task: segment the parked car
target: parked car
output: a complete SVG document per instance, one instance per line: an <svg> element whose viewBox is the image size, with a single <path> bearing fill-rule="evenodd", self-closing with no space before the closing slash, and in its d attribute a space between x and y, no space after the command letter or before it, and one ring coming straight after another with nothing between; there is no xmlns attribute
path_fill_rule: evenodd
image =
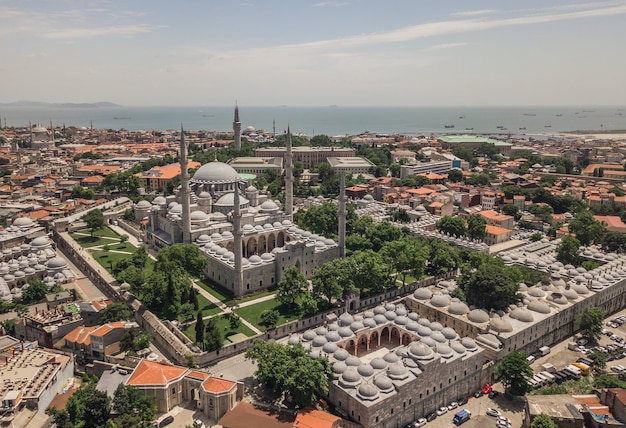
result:
<svg viewBox="0 0 626 428"><path fill-rule="evenodd" d="M426 420L429 422L434 421L432 420L436 419L437 415L436 413L432 413L426 416Z"/></svg>
<svg viewBox="0 0 626 428"><path fill-rule="evenodd" d="M437 415L440 416L446 413L447 413L448 409L447 407L443 406L444 407L440 407L436 412Z"/></svg>
<svg viewBox="0 0 626 428"><path fill-rule="evenodd" d="M448 410L452 410L458 407L460 405L456 402L452 402L447 406Z"/></svg>
<svg viewBox="0 0 626 428"><path fill-rule="evenodd" d="M459 399L458 402L460 406L464 405L468 402L468 398L467 397L463 397Z"/></svg>
<svg viewBox="0 0 626 428"><path fill-rule="evenodd" d="M491 408L487 408L486 410L486 414L490 416L496 417L501 416L501 414L498 410Z"/></svg>
<svg viewBox="0 0 626 428"><path fill-rule="evenodd" d="M425 418L419 418L418 420L414 422L414 426L417 427L421 427L427 424L427 419Z"/></svg>

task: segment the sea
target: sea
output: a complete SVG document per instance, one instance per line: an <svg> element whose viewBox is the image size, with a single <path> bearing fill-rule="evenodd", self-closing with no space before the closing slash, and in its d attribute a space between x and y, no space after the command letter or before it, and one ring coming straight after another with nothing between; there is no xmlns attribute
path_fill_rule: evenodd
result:
<svg viewBox="0 0 626 428"><path fill-rule="evenodd" d="M263 107L248 107L241 105L239 111L243 129L250 126L258 130L273 132L283 133L289 125L292 132L313 135L325 134L330 136L355 135L368 131L380 134L402 133L406 135L455 134L489 134L542 135L578 131L593 131L626 130L626 106L596 107L352 107L333 106L321 107L299 107L285 106ZM184 130L233 131L234 106L198 106L96 107L90 108L45 106L45 107L0 105L0 117L3 125L18 127L34 124L61 126L93 127L101 129L152 130L180 129L182 123Z"/></svg>

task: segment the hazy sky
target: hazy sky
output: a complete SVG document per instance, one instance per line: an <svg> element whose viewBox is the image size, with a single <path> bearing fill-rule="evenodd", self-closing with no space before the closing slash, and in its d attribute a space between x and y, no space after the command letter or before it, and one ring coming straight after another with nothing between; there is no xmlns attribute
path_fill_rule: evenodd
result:
<svg viewBox="0 0 626 428"><path fill-rule="evenodd" d="M233 105L236 99L241 106L299 105L386 106L582 105L626 105L626 0L593 2L532 0L517 1L455 0L207 0L187 1L159 0L111 1L69 0L0 0L0 102L27 100L55 102L83 102L110 101L124 105Z"/></svg>

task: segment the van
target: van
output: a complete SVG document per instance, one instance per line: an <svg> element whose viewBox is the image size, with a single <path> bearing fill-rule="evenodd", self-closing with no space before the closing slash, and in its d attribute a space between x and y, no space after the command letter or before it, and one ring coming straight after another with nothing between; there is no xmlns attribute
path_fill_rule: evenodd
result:
<svg viewBox="0 0 626 428"><path fill-rule="evenodd" d="M552 374L546 371L544 371L538 374L543 377L548 380L546 381L549 383L554 383L556 379Z"/></svg>
<svg viewBox="0 0 626 428"><path fill-rule="evenodd" d="M572 365L580 369L581 373L585 376L588 374L589 370L589 366L583 363L577 362L573 362Z"/></svg>
<svg viewBox="0 0 626 428"><path fill-rule="evenodd" d="M540 356L545 356L549 354L551 350L552 349L548 346L544 346L540 348L539 347L539 352Z"/></svg>
<svg viewBox="0 0 626 428"><path fill-rule="evenodd" d="M540 387L546 384L546 380L542 377L537 375L534 375L532 379L534 379L537 384L538 387Z"/></svg>
<svg viewBox="0 0 626 428"><path fill-rule="evenodd" d="M528 364L532 364L535 360L535 357L532 355L531 355L526 358L528 363Z"/></svg>
<svg viewBox="0 0 626 428"><path fill-rule="evenodd" d="M471 413L468 409L464 409L456 413L453 419L453 423L456 425L460 425L465 422L469 420L471 417Z"/></svg>
<svg viewBox="0 0 626 428"><path fill-rule="evenodd" d="M541 366L544 372L545 371L551 373L552 373L556 372L556 368L553 364L549 363L546 363Z"/></svg>
<svg viewBox="0 0 626 428"><path fill-rule="evenodd" d="M567 365L563 370L567 371L567 372L572 374L572 375L575 379L579 379L581 375L581 369L577 367L572 365Z"/></svg>
<svg viewBox="0 0 626 428"><path fill-rule="evenodd" d="M166 426L170 424L174 421L174 417L170 415L161 420L159 424L159 428L161 428Z"/></svg>

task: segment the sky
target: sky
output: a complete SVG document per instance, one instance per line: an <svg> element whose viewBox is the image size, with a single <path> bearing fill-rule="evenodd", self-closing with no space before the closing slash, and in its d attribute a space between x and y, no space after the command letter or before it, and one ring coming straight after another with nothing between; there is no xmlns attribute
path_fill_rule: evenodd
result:
<svg viewBox="0 0 626 428"><path fill-rule="evenodd" d="M626 57L623 44L626 40L626 0L608 1L490 0L221 0L194 1L137 0L0 0L0 104L22 100L53 102L87 102L108 101L127 106L218 106L235 104L250 106L511 106L626 105Z"/></svg>

